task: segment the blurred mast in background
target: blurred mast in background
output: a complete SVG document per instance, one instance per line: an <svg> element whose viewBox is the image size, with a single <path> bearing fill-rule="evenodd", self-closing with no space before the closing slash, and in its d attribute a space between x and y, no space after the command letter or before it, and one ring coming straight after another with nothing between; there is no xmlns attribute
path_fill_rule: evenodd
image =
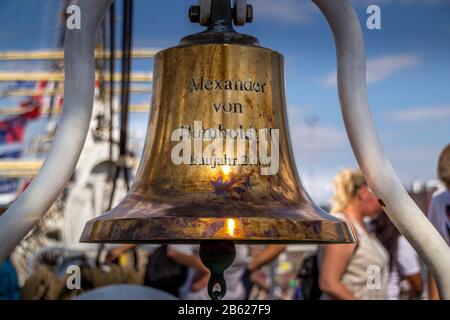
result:
<svg viewBox="0 0 450 320"><path fill-rule="evenodd" d="M78 240L85 222L104 212L123 197L132 180L131 172L138 164L136 145L127 143L133 136L127 133L128 112L148 112L150 103L130 105L130 94L151 94L152 72L131 72L131 58L152 59L158 49L146 49L132 50L131 40L132 10L132 1L124 0L123 39L122 50L116 50L116 23L114 8L111 9L109 23L103 22L102 34L98 38L95 55L96 76L94 105L90 128L81 156L72 179L61 197L44 218L27 236L12 254L12 259L17 267L22 281L33 271L34 262L39 260L39 255L54 248L64 248L63 252L83 252L95 259L98 246L90 244L80 244ZM11 158L10 153L0 159L0 178L21 180L23 187L17 189L14 197L5 202L6 206L20 193L38 171L53 140L62 105L64 75L62 70L64 62L63 46L65 35L65 8L69 1L63 1L61 9L61 17L57 40L57 50L16 51L0 52L0 61L28 61L32 63L46 61L50 63L50 71L0 71L0 82L15 82L21 86L4 86L0 94L0 98L32 97L39 96L42 102L39 107L40 121L45 124L38 135L31 137L25 158ZM0 112L1 117L20 117L30 110L19 106L7 106L4 102ZM116 112L121 114L120 128L113 124ZM122 70L118 74L114 65L118 59L122 59ZM118 80L122 83L121 88L115 87ZM135 86L132 82L139 82L144 85Z"/></svg>

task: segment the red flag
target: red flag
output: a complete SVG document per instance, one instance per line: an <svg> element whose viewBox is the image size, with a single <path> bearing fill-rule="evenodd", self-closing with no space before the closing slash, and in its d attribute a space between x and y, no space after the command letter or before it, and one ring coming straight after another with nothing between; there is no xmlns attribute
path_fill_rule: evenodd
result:
<svg viewBox="0 0 450 320"><path fill-rule="evenodd" d="M47 81L39 81L36 86L38 93L30 97L26 100L20 103L20 107L23 108L29 108L31 109L23 114L24 115L25 115L27 119L35 119L41 116L41 111L43 104L43 98L42 94L43 90L47 87Z"/></svg>
<svg viewBox="0 0 450 320"><path fill-rule="evenodd" d="M16 117L1 121L0 122L0 144L7 144L19 142L19 143L23 142L25 133L25 127L27 120L26 116L21 115Z"/></svg>

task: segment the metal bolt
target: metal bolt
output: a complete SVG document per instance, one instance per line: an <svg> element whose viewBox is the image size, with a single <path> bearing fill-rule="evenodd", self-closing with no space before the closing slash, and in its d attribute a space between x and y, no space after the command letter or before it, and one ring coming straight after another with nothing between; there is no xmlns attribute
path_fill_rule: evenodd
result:
<svg viewBox="0 0 450 320"><path fill-rule="evenodd" d="M246 21L247 23L251 23L253 20L253 6L251 5L247 5Z"/></svg>
<svg viewBox="0 0 450 320"><path fill-rule="evenodd" d="M199 23L200 21L200 6L195 5L197 6L191 6L189 9L189 19L191 23Z"/></svg>

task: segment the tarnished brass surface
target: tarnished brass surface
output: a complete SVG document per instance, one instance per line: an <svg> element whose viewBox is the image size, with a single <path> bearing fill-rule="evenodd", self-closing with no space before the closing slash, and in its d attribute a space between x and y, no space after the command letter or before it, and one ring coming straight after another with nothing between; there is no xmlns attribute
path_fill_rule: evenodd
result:
<svg viewBox="0 0 450 320"><path fill-rule="evenodd" d="M286 111L283 68L283 57L275 51L255 46L220 44L204 44L171 48L157 53L155 59L152 108L145 149L132 190L118 207L103 215L88 222L81 238L85 242L168 242L195 243L201 240L233 240L237 242L289 242L346 243L355 241L354 235L346 223L325 213L311 201L299 179L291 147ZM279 129L279 170L275 175L261 175L261 163L254 165L237 164L216 166L193 164L174 164L171 157L172 150L179 142L170 140L174 129L189 125L194 128L194 121L202 121L202 129L215 128L233 129L266 128ZM212 142L202 141L202 150Z"/></svg>

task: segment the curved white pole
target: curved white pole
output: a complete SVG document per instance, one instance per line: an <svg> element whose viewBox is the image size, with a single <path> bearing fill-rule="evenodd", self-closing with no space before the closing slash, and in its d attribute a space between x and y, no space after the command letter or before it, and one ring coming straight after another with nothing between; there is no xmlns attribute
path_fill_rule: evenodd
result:
<svg viewBox="0 0 450 320"><path fill-rule="evenodd" d="M28 187L0 218L0 262L4 260L45 214L69 181L79 158L89 127L92 111L95 79L94 70L94 58L95 40L99 23L113 0L80 0L74 3L80 8L80 29L66 30L66 39L64 51L64 66L65 70L63 110L54 142L39 173Z"/></svg>
<svg viewBox="0 0 450 320"><path fill-rule="evenodd" d="M358 163L370 187L384 205L385 210L389 217L398 229L410 242L429 268L435 278L442 299L450 299L450 249L445 241L410 197L397 177L383 149L374 126L368 102L366 83L366 67L364 43L362 32L358 19L349 1L345 0L313 0L328 20L335 38L337 54L337 66L338 84L340 103L348 136Z"/></svg>

